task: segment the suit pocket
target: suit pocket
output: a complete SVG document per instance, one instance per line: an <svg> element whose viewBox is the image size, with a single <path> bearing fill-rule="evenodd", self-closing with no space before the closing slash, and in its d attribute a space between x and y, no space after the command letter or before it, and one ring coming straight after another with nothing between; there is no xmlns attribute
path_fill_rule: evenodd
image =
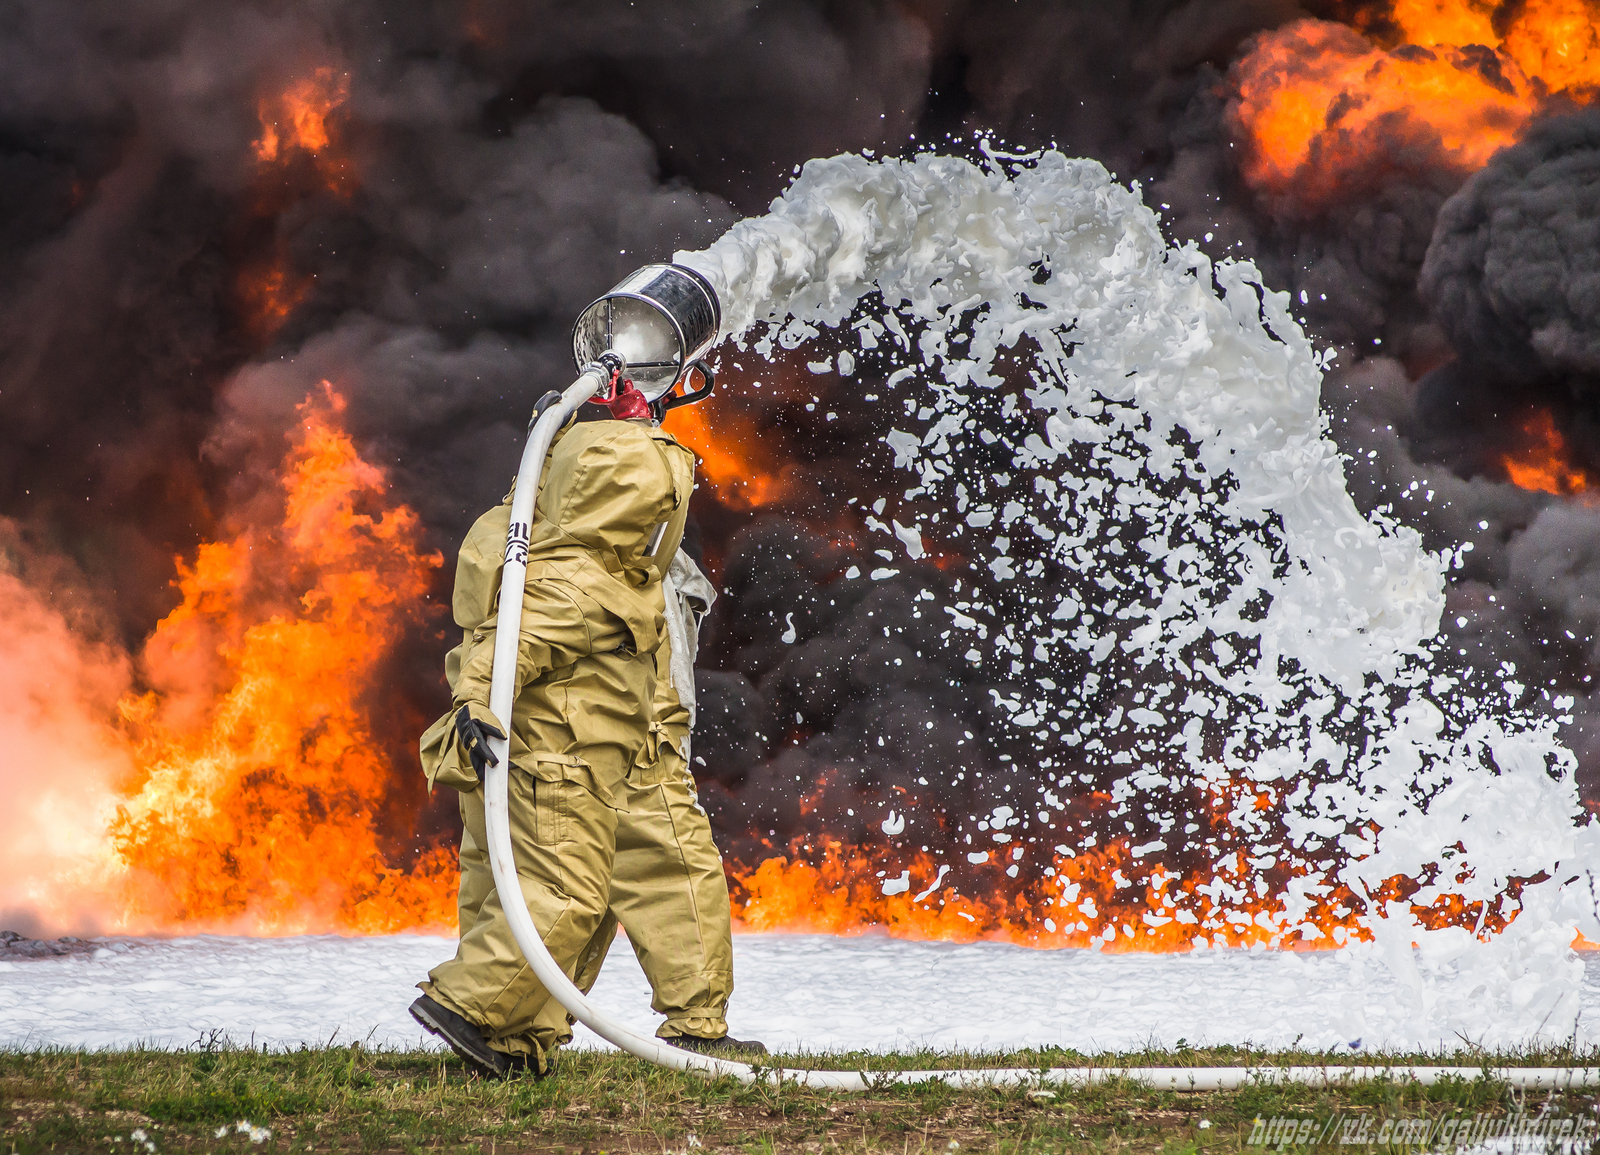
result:
<svg viewBox="0 0 1600 1155"><path fill-rule="evenodd" d="M565 754L533 753L529 757L532 767L531 776L534 780L535 811L534 840L541 845L554 846L567 840L570 835L570 821L575 792L581 790L588 792L609 806L614 805L609 791L602 789L588 763L575 755Z"/></svg>

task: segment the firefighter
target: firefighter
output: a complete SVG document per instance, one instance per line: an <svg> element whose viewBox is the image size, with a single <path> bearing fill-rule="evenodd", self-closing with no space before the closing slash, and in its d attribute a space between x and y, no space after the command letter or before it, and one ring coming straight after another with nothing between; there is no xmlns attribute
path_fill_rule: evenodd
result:
<svg viewBox="0 0 1600 1155"><path fill-rule="evenodd" d="M658 737L653 725L657 654L665 635L663 577L681 542L693 481L694 455L648 421L569 423L547 456L531 537L509 748L509 805L512 842L523 896L549 953L568 974L576 974L609 911L619 809L627 805L628 777ZM506 726L489 708L496 611L510 496L474 524L459 554L452 613L464 639L446 660L453 708L422 736L422 759L429 781L458 789L464 830L461 847L460 940L455 958L434 968L410 1012L477 1071L496 1077L518 1067L545 1074L561 1033L538 1019L550 997L528 967L505 919L489 867L481 780L492 755L486 738L506 736Z"/></svg>

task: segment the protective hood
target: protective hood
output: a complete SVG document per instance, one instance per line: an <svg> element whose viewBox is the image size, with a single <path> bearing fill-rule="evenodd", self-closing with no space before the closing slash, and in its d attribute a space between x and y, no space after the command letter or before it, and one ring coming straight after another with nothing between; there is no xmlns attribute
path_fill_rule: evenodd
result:
<svg viewBox="0 0 1600 1155"><path fill-rule="evenodd" d="M573 424L560 434L547 459L529 545L529 561L559 558L575 547L585 549L611 573L635 588L661 581L680 543L693 484L694 455L663 431L633 421L601 421Z"/></svg>

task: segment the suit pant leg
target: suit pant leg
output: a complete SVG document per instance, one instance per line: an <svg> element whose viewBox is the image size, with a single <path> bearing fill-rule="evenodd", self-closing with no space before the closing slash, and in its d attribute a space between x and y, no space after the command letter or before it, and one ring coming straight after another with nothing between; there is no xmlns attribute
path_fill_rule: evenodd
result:
<svg viewBox="0 0 1600 1155"><path fill-rule="evenodd" d="M570 977L577 973L607 913L610 879L615 853L616 811L579 783L567 780L547 781L512 768L509 787L511 837L523 899L549 953ZM463 932L455 958L434 968L423 987L433 998L482 1027L493 1048L514 1054L549 1050L559 1043L561 1033L539 1016L551 998L534 976L513 936L491 878L489 891L479 899L471 926ZM464 846L487 847L482 790L463 796Z"/></svg>

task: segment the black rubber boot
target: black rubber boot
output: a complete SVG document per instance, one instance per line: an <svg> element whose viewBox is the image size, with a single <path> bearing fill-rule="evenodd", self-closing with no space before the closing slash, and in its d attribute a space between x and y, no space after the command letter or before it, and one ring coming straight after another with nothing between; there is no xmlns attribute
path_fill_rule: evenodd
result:
<svg viewBox="0 0 1600 1155"><path fill-rule="evenodd" d="M719 1057L737 1058L764 1055L769 1052L762 1042L738 1040L726 1035L716 1038L705 1038L686 1035L660 1040L678 1048Z"/></svg>
<svg viewBox="0 0 1600 1155"><path fill-rule="evenodd" d="M490 1048L480 1027L438 1003L426 994L416 999L409 1009L412 1017L431 1033L442 1039L472 1070L486 1077L498 1079L506 1074L510 1065L510 1057Z"/></svg>
<svg viewBox="0 0 1600 1155"><path fill-rule="evenodd" d="M553 1052L544 1056L542 1063L538 1057L527 1053L506 1054L503 1056L507 1062L507 1076L530 1076L541 1079L553 1076L556 1072L556 1060Z"/></svg>

